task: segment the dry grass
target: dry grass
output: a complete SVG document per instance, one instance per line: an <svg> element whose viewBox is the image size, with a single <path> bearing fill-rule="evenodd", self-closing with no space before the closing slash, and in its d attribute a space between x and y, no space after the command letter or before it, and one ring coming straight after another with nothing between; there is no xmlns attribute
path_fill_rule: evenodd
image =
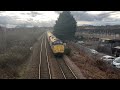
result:
<svg viewBox="0 0 120 90"><path fill-rule="evenodd" d="M70 57L75 64L80 68L83 74L87 79L92 79L90 78L95 79L120 79L120 70L115 68L114 68L106 62L99 60L94 60L83 52L82 52L71 45L68 46L72 49L72 51ZM75 51L75 55L74 53Z"/></svg>
<svg viewBox="0 0 120 90"><path fill-rule="evenodd" d="M20 70L18 70L18 68L22 70L22 64L24 64L29 57L31 52L30 49L31 46L36 42L38 37L44 32L40 30L29 29L25 28L27 29L22 30L24 29L14 30L10 31L9 29L7 32L6 39L6 43L2 43L5 45L6 45L6 51L3 50L1 54L0 55L0 78L3 79L9 79L18 78L20 77L19 72L20 74Z"/></svg>

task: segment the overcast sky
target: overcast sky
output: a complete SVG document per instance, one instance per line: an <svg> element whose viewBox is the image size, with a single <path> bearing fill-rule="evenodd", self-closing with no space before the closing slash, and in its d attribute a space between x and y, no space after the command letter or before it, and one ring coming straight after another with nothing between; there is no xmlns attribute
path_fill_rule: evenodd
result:
<svg viewBox="0 0 120 90"><path fill-rule="evenodd" d="M61 11L0 11L0 25L6 25L8 27L12 27L20 25L35 26L40 26L38 27L44 26L48 27L50 26L54 26L55 22L59 16L59 13L60 15ZM74 17L76 19L77 23L78 26L83 25L116 25L120 24L120 11L71 11L71 13Z"/></svg>

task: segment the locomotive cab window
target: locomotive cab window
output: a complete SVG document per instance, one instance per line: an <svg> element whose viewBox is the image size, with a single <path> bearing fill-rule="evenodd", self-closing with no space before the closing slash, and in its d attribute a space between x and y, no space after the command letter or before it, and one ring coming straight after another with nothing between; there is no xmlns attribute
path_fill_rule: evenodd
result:
<svg viewBox="0 0 120 90"><path fill-rule="evenodd" d="M60 41L56 41L51 44L55 45L59 45L57 44L62 45L64 44Z"/></svg>

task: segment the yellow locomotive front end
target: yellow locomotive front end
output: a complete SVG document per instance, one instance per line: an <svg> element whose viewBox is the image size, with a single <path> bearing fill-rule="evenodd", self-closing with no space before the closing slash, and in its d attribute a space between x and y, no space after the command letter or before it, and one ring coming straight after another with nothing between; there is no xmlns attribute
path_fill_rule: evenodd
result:
<svg viewBox="0 0 120 90"><path fill-rule="evenodd" d="M64 45L62 41L58 39L56 40L52 43L52 50L54 54L54 55L61 56L64 54Z"/></svg>
<svg viewBox="0 0 120 90"><path fill-rule="evenodd" d="M64 52L64 45L54 45L52 49L53 49L53 53L55 53L55 54L59 53L63 54Z"/></svg>

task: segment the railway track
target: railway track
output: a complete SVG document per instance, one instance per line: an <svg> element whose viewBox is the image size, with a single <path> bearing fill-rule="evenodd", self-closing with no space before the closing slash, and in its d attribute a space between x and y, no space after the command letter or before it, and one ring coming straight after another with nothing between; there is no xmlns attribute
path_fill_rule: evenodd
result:
<svg viewBox="0 0 120 90"><path fill-rule="evenodd" d="M51 55L54 59L55 60L49 60L54 62L54 66L56 66L56 70L54 70L58 73L57 74L58 79L77 79L77 77L71 69L65 62L63 58L54 57L54 55L49 44L48 43L50 42L47 41L48 48ZM55 62L56 62L56 63L55 64Z"/></svg>
<svg viewBox="0 0 120 90"><path fill-rule="evenodd" d="M61 71L63 75L64 79L77 79L77 77L71 69L65 62L63 58L56 57L56 60Z"/></svg>
<svg viewBox="0 0 120 90"><path fill-rule="evenodd" d="M40 50L40 56L39 71L39 79L52 79L52 75L49 61L48 54L48 49L47 44L48 42L46 40L46 32L45 34L41 36L40 41L41 41ZM59 75L58 80L59 78L60 77L60 78L65 79L77 79L76 75L74 73L70 68L65 62L63 58L61 58L55 57L55 59L57 63L57 65L59 69L57 70L59 73ZM54 57L54 56L52 53L53 57ZM50 51L52 52L51 49ZM50 49L50 46L49 47ZM61 77L60 76L61 75Z"/></svg>
<svg viewBox="0 0 120 90"><path fill-rule="evenodd" d="M39 79L51 79L52 77L51 73L50 68L48 57L48 55L46 43L46 35L43 35L41 38L41 44L40 57L39 70Z"/></svg>

